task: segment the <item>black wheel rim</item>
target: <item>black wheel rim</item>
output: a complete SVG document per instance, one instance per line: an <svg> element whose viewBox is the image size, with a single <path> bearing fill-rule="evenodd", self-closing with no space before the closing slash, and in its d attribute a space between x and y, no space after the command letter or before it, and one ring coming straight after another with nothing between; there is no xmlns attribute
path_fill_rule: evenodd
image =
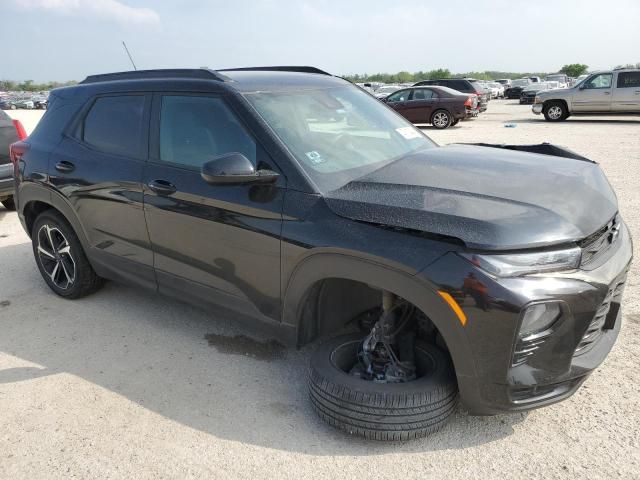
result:
<svg viewBox="0 0 640 480"><path fill-rule="evenodd" d="M64 235L57 227L45 224L40 227L37 236L37 256L43 270L53 284L58 288L62 290L68 290L75 283L76 267L72 254L72 250L68 241Z"/></svg>

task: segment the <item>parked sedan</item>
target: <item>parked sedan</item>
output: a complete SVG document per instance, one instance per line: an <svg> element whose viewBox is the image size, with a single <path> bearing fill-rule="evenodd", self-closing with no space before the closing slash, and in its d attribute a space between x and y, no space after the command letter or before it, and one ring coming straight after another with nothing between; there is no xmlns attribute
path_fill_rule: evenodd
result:
<svg viewBox="0 0 640 480"><path fill-rule="evenodd" d="M478 115L478 96L473 94L463 94L448 87L430 86L428 87L412 87L398 91L383 100L408 120L414 123L426 123L431 124L438 129L443 129L456 124L462 119Z"/></svg>
<svg viewBox="0 0 640 480"><path fill-rule="evenodd" d="M417 82L414 86L438 86L447 87L463 94L475 94L478 98L478 108L479 112L484 112L487 108L490 97L489 92L475 80L469 79L447 78L449 79L434 79Z"/></svg>

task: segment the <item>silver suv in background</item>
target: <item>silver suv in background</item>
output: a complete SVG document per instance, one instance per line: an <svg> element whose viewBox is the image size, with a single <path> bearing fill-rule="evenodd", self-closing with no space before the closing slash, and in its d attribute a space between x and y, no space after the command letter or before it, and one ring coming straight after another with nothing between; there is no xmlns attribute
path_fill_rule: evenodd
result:
<svg viewBox="0 0 640 480"><path fill-rule="evenodd" d="M591 74L584 80L573 87L540 92L536 95L532 109L533 113L538 114L542 113L547 121L562 121L573 115L627 114L632 115L640 115L640 69L622 69L618 70L596 72Z"/></svg>

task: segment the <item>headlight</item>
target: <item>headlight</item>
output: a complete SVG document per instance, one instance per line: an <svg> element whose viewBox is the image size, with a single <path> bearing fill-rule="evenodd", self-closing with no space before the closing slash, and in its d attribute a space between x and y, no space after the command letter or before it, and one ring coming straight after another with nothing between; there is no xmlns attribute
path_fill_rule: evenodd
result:
<svg viewBox="0 0 640 480"><path fill-rule="evenodd" d="M581 252L581 248L576 247L562 250L527 253L497 254L460 254L465 258L487 272L496 276L505 277L511 277L534 273L576 269L580 265Z"/></svg>

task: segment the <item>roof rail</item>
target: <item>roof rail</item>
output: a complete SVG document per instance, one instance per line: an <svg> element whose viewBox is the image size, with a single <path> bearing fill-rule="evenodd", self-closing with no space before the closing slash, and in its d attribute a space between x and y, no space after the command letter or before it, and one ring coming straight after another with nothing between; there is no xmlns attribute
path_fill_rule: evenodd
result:
<svg viewBox="0 0 640 480"><path fill-rule="evenodd" d="M229 81L229 78L220 74L213 70L200 68L202 69L165 69L143 70L130 71L101 74L87 76L80 84L85 84L109 81L142 79L163 78L186 78L210 80L225 81Z"/></svg>
<svg viewBox="0 0 640 480"><path fill-rule="evenodd" d="M320 74L324 75L333 76L327 72L312 66L265 66L263 67L245 67L237 68L221 69L217 70L218 72L231 71L284 71L288 72L311 73Z"/></svg>

